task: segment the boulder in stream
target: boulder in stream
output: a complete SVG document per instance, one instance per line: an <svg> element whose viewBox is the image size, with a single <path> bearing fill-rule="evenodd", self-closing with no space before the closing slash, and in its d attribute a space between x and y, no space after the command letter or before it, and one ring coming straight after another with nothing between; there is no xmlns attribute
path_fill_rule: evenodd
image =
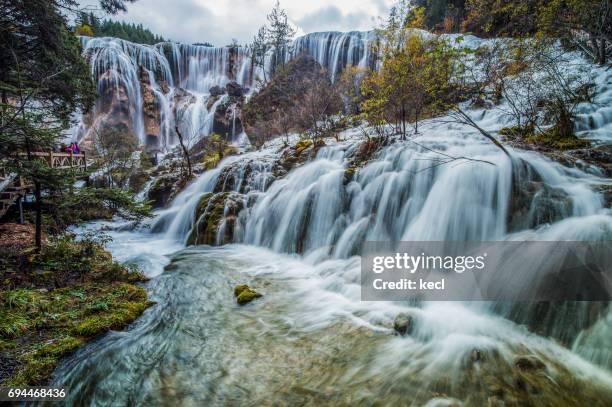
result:
<svg viewBox="0 0 612 407"><path fill-rule="evenodd" d="M413 322L412 317L408 314L404 313L400 313L395 317L394 324L394 329L399 335L403 336L411 333L412 329Z"/></svg>
<svg viewBox="0 0 612 407"><path fill-rule="evenodd" d="M238 304L240 305L244 305L254 300L254 299L262 297L262 295L245 284L235 286L234 291L234 295Z"/></svg>

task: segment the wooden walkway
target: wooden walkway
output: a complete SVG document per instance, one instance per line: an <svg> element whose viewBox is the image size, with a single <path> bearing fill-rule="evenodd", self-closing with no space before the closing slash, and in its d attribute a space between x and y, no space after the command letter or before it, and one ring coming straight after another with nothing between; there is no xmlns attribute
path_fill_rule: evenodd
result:
<svg viewBox="0 0 612 407"><path fill-rule="evenodd" d="M2 165L0 165L0 219L7 213L11 206L18 202L20 203L24 196L32 189L32 185L14 174L7 173ZM47 153L43 152L35 152L30 154L37 159L44 160L51 168L62 169L74 169L78 172L85 172L87 168L87 159L85 154L61 153L51 152ZM26 155L26 153L21 153L18 155Z"/></svg>

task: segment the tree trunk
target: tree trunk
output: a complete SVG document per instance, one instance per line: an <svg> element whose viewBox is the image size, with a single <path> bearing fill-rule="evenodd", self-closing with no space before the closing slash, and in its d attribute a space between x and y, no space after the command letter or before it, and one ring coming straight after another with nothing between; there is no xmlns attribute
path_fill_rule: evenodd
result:
<svg viewBox="0 0 612 407"><path fill-rule="evenodd" d="M406 140L406 112L405 107L403 104L401 107L401 126L402 136L402 140Z"/></svg>
<svg viewBox="0 0 612 407"><path fill-rule="evenodd" d="M601 38L600 40L599 53L599 64L603 66L604 65L605 65L607 61L606 54L606 47L607 43L605 38Z"/></svg>
<svg viewBox="0 0 612 407"><path fill-rule="evenodd" d="M512 158L508 151L498 140L485 130L479 126L470 118L468 114L458 107L455 107L454 110L459 116L460 123L468 125L474 128L478 131L485 137L491 141L495 146L502 150L507 157Z"/></svg>
<svg viewBox="0 0 612 407"><path fill-rule="evenodd" d="M186 146L185 146L183 138L178 126L175 126L175 130L179 139L180 144L187 162L188 172L188 177L191 178L192 174L192 168L190 156L189 152Z"/></svg>
<svg viewBox="0 0 612 407"><path fill-rule="evenodd" d="M36 213L35 228L35 244L37 249L41 251L42 245L42 215L41 192L41 186L39 182L35 180L35 201L36 199L35 206Z"/></svg>

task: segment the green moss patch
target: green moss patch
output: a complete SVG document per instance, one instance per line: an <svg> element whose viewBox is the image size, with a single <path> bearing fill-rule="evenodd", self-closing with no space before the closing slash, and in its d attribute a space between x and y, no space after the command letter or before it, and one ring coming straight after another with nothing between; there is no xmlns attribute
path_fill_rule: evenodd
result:
<svg viewBox="0 0 612 407"><path fill-rule="evenodd" d="M255 299L261 297L263 295L252 289L247 285L237 285L234 289L234 295L239 305L244 305L249 303Z"/></svg>
<svg viewBox="0 0 612 407"><path fill-rule="evenodd" d="M133 284L147 280L141 273L114 262L111 255L97 242L87 239L76 241L71 235L48 240L39 253L30 248L4 257L4 268L0 270L0 364L0 385L7 386L45 385L60 358L72 352L83 343L108 331L122 329L136 319L151 304L144 289Z"/></svg>
<svg viewBox="0 0 612 407"><path fill-rule="evenodd" d="M531 135L525 139L528 143L560 150L572 150L590 147L590 141L582 139L573 134L560 136L552 128L551 130L537 135Z"/></svg>
<svg viewBox="0 0 612 407"><path fill-rule="evenodd" d="M531 128L524 128L519 126L503 128L498 133L504 136L511 140L516 140L535 146L559 150L572 150L591 147L589 141L578 137L572 132L558 125L554 125L541 133L537 133Z"/></svg>
<svg viewBox="0 0 612 407"><path fill-rule="evenodd" d="M50 291L37 289L20 289L0 293L0 351L8 358L16 362L13 371L6 377L0 377L2 385L13 386L38 385L46 382L52 373L60 358L72 352L86 341L110 330L121 329L135 320L150 304L145 289L123 282L88 282Z"/></svg>

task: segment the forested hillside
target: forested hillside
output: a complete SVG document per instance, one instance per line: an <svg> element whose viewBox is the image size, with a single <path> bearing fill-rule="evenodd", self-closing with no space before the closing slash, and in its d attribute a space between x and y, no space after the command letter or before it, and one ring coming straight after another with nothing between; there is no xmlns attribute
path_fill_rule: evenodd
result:
<svg viewBox="0 0 612 407"><path fill-rule="evenodd" d="M79 35L83 35L93 37L114 37L141 44L148 44L152 45L164 41L164 38L151 32L148 28L146 28L141 24L128 23L106 19L100 20L93 12L88 13L81 13L76 21L75 32Z"/></svg>

